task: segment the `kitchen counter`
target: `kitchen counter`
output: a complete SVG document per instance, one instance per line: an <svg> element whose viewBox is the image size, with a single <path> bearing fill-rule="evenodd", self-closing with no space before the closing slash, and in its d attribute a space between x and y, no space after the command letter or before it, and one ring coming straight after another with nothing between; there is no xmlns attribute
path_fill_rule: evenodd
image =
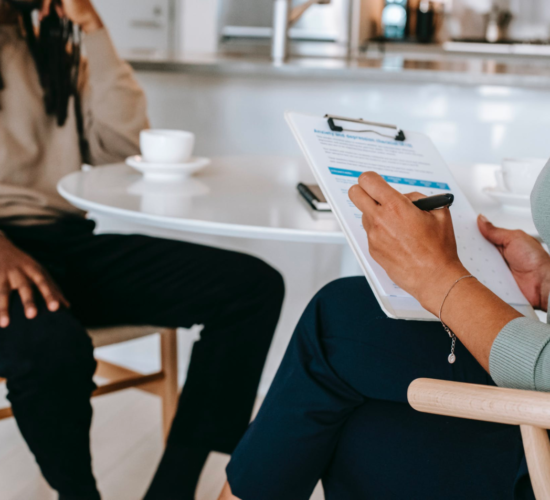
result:
<svg viewBox="0 0 550 500"><path fill-rule="evenodd" d="M231 51L217 55L173 55L158 53L127 53L123 55L137 71L173 72L201 74L257 76L279 78L304 78L354 80L363 80L371 82L418 83L445 83L471 86L488 85L550 89L550 58L520 57L485 57L443 53L432 49L424 52L392 51L372 53L353 59L341 57L292 57L287 63L278 66L273 64L267 54L261 52Z"/></svg>

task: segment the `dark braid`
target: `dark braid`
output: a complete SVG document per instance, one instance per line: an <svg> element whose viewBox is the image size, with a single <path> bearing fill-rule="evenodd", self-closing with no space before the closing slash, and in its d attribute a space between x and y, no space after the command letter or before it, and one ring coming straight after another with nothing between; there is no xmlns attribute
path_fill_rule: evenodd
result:
<svg viewBox="0 0 550 500"><path fill-rule="evenodd" d="M74 97L75 111L80 150L83 162L89 162L89 151L84 129L84 122L78 86L79 73L81 58L81 32L79 27L74 25L70 20L58 16L55 6L59 4L59 0L54 0L51 5L50 13L41 21L37 37L32 16L33 11L40 7L42 2L38 0L7 0L20 14L24 31L28 46L36 66L40 83L44 91L44 101L46 113L51 116L55 116L58 126L63 126L67 121L70 98ZM3 81L0 74L0 91L3 87Z"/></svg>
<svg viewBox="0 0 550 500"><path fill-rule="evenodd" d="M58 17L53 1L49 15L41 21L38 38L35 33L31 12L23 12L22 17L25 34L29 48L36 65L41 85L44 90L44 100L47 115L56 116L58 125L63 126L67 118L70 97L77 94L77 87L78 71L80 63L80 39L77 28L67 19Z"/></svg>

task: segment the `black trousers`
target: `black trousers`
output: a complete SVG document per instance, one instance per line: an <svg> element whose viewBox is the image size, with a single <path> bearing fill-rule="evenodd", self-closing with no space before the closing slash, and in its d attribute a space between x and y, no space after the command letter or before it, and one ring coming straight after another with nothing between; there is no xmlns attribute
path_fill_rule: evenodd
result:
<svg viewBox="0 0 550 500"><path fill-rule="evenodd" d="M74 219L41 226L23 227L0 227L15 244L47 268L73 306L54 313L48 312L43 301L37 296L39 315L33 320L25 319L20 299L14 295L10 305L11 322L8 328L0 330L0 376L6 378L10 401L19 427L49 484L67 498L99 498L91 468L89 434L92 412L89 397L94 388L92 377L96 366L91 343L84 328L120 325L154 325L170 327L189 327L195 324L205 324L200 340L194 345L187 379L169 440L177 445L231 453L248 426L258 384L282 305L284 286L280 274L260 260L243 254L191 244L141 236L93 235L93 222Z"/></svg>
<svg viewBox="0 0 550 500"><path fill-rule="evenodd" d="M427 500L491 500L534 499L527 472L519 427L424 414L414 411L407 402L407 388L413 380L422 377L489 385L495 385L491 378L461 344L457 345L457 362L451 366L447 361L451 341L439 323L391 320L383 313L364 278L350 278L333 282L316 295L301 318L276 377L258 415L233 455L227 471L233 493L243 500L308 500L318 480L322 478L327 500L354 500L365 499L388 500L418 499Z"/></svg>

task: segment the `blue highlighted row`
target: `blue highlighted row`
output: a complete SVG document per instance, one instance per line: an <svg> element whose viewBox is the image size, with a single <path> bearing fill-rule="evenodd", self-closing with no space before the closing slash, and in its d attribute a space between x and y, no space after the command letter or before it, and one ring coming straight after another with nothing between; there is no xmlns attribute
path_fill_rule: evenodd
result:
<svg viewBox="0 0 550 500"><path fill-rule="evenodd" d="M422 180L406 178L394 176L386 176L382 175L383 179L390 183L429 188L431 188L450 191L450 187L445 183ZM358 178L363 173L359 171L329 167L330 172L334 175L339 175L341 176Z"/></svg>

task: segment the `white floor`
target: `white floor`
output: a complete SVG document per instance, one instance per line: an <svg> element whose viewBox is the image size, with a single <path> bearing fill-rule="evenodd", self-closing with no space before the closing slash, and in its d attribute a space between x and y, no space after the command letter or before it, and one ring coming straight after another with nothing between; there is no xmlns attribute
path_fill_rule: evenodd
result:
<svg viewBox="0 0 550 500"><path fill-rule="evenodd" d="M153 475L162 453L161 418L160 401L158 397L133 389L93 399L94 417L92 432L92 448L94 460L94 469L104 500L141 500ZM0 500L57 500L56 496L42 479L39 470L19 433L14 419L0 420ZM153 338L101 350L99 354L105 358L144 371L155 370L157 356L153 356L157 344ZM224 469L230 457L214 453L209 459L200 482L197 500L216 500L225 478ZM0 407L6 406L4 385L0 385ZM323 500L320 486L311 500ZM181 340L186 343L191 336L187 334ZM187 360L183 358L181 369L185 367Z"/></svg>

